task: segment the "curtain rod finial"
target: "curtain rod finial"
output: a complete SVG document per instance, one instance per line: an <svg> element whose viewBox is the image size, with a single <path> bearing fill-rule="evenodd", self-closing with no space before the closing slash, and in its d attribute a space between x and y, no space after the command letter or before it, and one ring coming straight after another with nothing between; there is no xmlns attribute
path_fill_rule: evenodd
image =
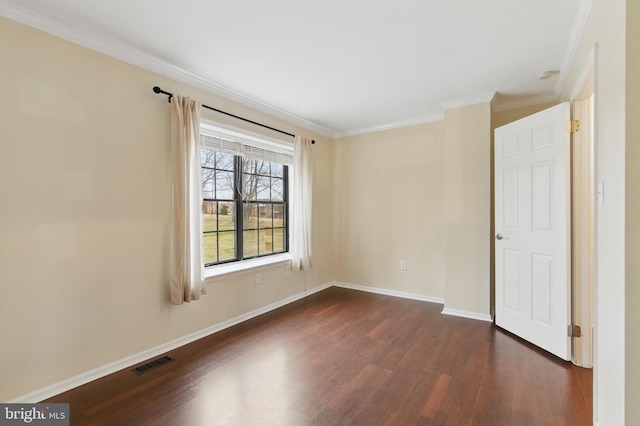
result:
<svg viewBox="0 0 640 426"><path fill-rule="evenodd" d="M173 94L168 92L167 92L163 90L158 86L154 86L153 89L154 93L159 94L164 94L168 96L168 101L170 104L173 96Z"/></svg>

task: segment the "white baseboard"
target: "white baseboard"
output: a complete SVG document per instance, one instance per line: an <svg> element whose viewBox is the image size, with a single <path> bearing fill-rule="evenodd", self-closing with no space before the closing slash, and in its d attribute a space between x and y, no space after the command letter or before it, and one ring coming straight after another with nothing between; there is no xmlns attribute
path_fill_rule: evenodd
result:
<svg viewBox="0 0 640 426"><path fill-rule="evenodd" d="M441 304L445 303L443 298L366 286L337 282L333 282L312 288L279 301L187 335L97 368L73 377L53 384L8 401L10 403L35 403L67 391L118 371L128 368L195 341L291 303L326 289L332 286L390 296ZM491 322L493 321L490 315L445 308L441 311L444 314Z"/></svg>
<svg viewBox="0 0 640 426"><path fill-rule="evenodd" d="M303 296L301 297L297 297L294 301L311 295L327 289L334 286L334 282L332 282L306 290Z"/></svg>
<svg viewBox="0 0 640 426"><path fill-rule="evenodd" d="M365 286L339 282L334 282L333 286L356 290L385 295L410 299L442 304L444 304L444 298L428 296L420 294L410 293L391 290L374 287ZM453 309L444 307L442 311L442 314L489 322L493 322L493 315Z"/></svg>
<svg viewBox="0 0 640 426"><path fill-rule="evenodd" d="M349 289L362 291L384 295L409 299L424 301L434 303L443 304L445 299L441 298L435 297L419 294L403 292L373 287L351 284L339 282L334 282L333 285L337 287L345 288Z"/></svg>
<svg viewBox="0 0 640 426"><path fill-rule="evenodd" d="M13 399L8 403L35 403L67 391L118 371L131 367L149 359L160 355L245 321L276 309L333 286L332 282L302 292L261 308L254 310L223 322L173 340L89 371L68 379L61 381Z"/></svg>
<svg viewBox="0 0 640 426"><path fill-rule="evenodd" d="M484 314L468 311L453 309L445 307L442 311L442 314L461 317L471 319L484 321L489 322L493 322L493 317L489 314Z"/></svg>

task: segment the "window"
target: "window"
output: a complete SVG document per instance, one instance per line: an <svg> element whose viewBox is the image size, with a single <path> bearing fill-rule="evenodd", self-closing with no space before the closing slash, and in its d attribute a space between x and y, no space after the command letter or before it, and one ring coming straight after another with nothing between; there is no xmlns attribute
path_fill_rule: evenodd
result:
<svg viewBox="0 0 640 426"><path fill-rule="evenodd" d="M203 261L206 267L289 252L289 165L291 161L291 147L254 137L247 140L248 135L208 126L202 128L200 157L202 175L203 215Z"/></svg>

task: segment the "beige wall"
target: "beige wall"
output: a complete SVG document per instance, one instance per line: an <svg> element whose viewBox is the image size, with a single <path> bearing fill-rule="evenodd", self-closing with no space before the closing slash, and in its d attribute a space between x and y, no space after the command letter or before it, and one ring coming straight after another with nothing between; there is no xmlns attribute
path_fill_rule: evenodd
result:
<svg viewBox="0 0 640 426"><path fill-rule="evenodd" d="M469 163L468 177L484 176L486 164L474 164L457 146L445 147L447 120L331 141L247 108L0 18L0 39L12 42L0 44L0 96L4 101L0 107L0 311L0 400L7 400L194 332L330 281L334 280L446 299L458 309L485 312L485 285L471 286L479 306L453 296L463 287L448 287L445 269L456 264L444 242L446 211L459 209L458 205L445 200L445 187L465 191L467 186L452 179ZM168 167L169 106L149 89L155 84L252 119L315 138L314 223L314 270L307 274L292 274L284 266L262 271L263 284L255 287L251 273L209 284L209 294L197 303L175 307L167 303ZM561 94L567 101L594 46L598 42L596 93L598 177L606 183L605 205L598 209L597 370L596 398L600 424L640 424L640 381L637 360L640 356L638 325L640 232L636 222L640 214L638 127L638 43L638 1L596 0ZM483 208L472 231L481 250L475 262L483 282L486 272L481 266L487 250L479 235L487 233ZM496 127L536 111L525 109L492 114L491 127ZM398 262L407 259L410 270L401 273ZM460 157L461 165L445 159ZM479 156L486 156L478 141ZM476 125L484 133L484 122Z"/></svg>
<svg viewBox="0 0 640 426"><path fill-rule="evenodd" d="M491 110L489 102L447 109L444 116L444 258L444 281L445 311L466 313L490 318L490 245L492 237L491 232Z"/></svg>
<svg viewBox="0 0 640 426"><path fill-rule="evenodd" d="M594 0L591 13L572 63L568 71L568 77L562 92L562 100L568 100L597 42L595 107L596 113L596 158L598 180L604 182L605 188L604 205L597 208L597 254L596 327L596 371L595 404L599 425L625 425L625 378L625 363L638 358L625 358L625 282L629 283L629 277L625 277L625 263L636 259L625 258L625 233L631 229L632 222L625 222L625 18L626 0ZM637 405L637 401L629 400L630 393L626 399L626 406ZM626 424L638 424L628 420ZM636 299L632 302L637 305Z"/></svg>
<svg viewBox="0 0 640 426"><path fill-rule="evenodd" d="M490 307L490 190L490 142L491 128L489 102L446 110L443 121L342 138L334 141L333 158L334 266L336 282L370 287L389 292L401 292L424 298L443 301L447 310L452 313L488 319ZM408 270L404 272L399 269L399 260L408 260Z"/></svg>
<svg viewBox="0 0 640 426"><path fill-rule="evenodd" d="M442 121L334 140L333 159L333 200L334 222L333 260L336 281L442 299L443 295L443 162L443 134ZM398 264L402 260L408 261L408 271L401 271Z"/></svg>
<svg viewBox="0 0 640 426"><path fill-rule="evenodd" d="M626 34L626 150L626 231L626 305L625 350L626 366L625 373L626 381L625 385L626 421L629 425L640 424L640 361L640 287L640 219L640 31L640 1L627 1Z"/></svg>
<svg viewBox="0 0 640 426"><path fill-rule="evenodd" d="M0 99L0 246L0 401L6 401L211 326L331 281L330 235L325 231L331 228L331 141L238 105L13 22L0 18ZM152 93L151 88L155 85L196 98L203 102L285 130L315 138L314 213L314 270L308 274L290 272L283 266L262 271L262 284L255 286L252 274L242 274L207 285L209 293L197 302L179 306L169 305L167 280L169 179L168 168L170 108L165 98Z"/></svg>

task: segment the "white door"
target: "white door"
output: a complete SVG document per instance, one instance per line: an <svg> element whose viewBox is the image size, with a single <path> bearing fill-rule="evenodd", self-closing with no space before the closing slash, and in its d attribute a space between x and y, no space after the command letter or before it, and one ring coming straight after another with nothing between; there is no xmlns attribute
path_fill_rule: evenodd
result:
<svg viewBox="0 0 640 426"><path fill-rule="evenodd" d="M570 231L569 164L570 134L567 129L570 113L569 103L564 103L495 129L495 284L496 324L509 331L565 360L569 360L571 356L568 328L570 324Z"/></svg>

